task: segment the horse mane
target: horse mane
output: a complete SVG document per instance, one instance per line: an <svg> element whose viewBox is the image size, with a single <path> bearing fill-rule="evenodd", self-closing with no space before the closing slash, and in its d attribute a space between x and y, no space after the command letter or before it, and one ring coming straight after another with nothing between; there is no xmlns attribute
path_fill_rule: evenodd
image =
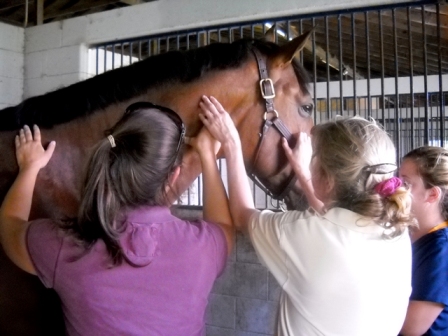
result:
<svg viewBox="0 0 448 336"><path fill-rule="evenodd" d="M142 94L152 87L173 83L187 83L199 79L202 74L216 70L221 70L240 67L248 58L251 50L254 46L267 56L273 53L280 48L275 44L261 40L242 39L231 43L215 43L196 49L185 51L171 51L150 57L128 66L108 71L104 73L91 78L45 94L29 98L17 105L0 110L0 131L15 130L26 124L30 125L36 124L43 128L50 128L56 125L68 122L74 119L86 116L111 105L125 101ZM307 73L298 62L294 61L293 66L302 90L309 95L307 87L309 81Z"/></svg>

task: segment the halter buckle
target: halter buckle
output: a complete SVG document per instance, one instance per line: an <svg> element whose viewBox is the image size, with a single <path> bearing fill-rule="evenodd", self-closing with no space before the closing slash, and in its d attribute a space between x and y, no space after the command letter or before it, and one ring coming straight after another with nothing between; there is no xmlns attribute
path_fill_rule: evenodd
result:
<svg viewBox="0 0 448 336"><path fill-rule="evenodd" d="M267 115L270 113L274 113L276 118L278 118L279 115L277 111L274 109L275 110L267 111L265 112L263 117L265 121L266 119L267 121Z"/></svg>
<svg viewBox="0 0 448 336"><path fill-rule="evenodd" d="M269 78L264 78L259 81L259 83L262 97L265 99L273 99L275 96L275 92L273 83L271 79ZM265 89L264 88L264 84L266 83L270 86L272 93L271 95L267 94Z"/></svg>

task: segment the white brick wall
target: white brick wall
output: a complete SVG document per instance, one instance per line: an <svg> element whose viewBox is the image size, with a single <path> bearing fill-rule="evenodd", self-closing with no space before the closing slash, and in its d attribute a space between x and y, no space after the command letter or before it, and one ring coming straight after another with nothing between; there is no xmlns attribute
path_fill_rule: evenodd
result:
<svg viewBox="0 0 448 336"><path fill-rule="evenodd" d="M24 29L22 28L0 23L0 109L12 105L18 104L22 100L24 79Z"/></svg>

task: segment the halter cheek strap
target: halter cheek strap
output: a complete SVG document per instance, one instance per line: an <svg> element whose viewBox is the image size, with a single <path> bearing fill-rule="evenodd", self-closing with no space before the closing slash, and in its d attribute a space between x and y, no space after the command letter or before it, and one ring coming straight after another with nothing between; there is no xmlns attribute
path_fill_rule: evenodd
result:
<svg viewBox="0 0 448 336"><path fill-rule="evenodd" d="M251 179L257 186L274 199L281 200L285 197L294 186L297 180L296 176L293 171L284 184L283 190L278 194L273 194L269 189L265 187L259 179L255 176L253 172L258 160L262 145L271 126L272 126L287 140L290 145L292 144L293 136L289 130L279 117L279 113L275 110L274 105L275 92L272 80L269 78L266 63L266 58L261 54L259 50L255 48L252 48L258 67L260 79L259 83L261 94L265 102L266 110L264 114L264 120L261 131L259 135L260 138L257 147L253 163L248 174ZM268 120L268 114L273 114L272 118Z"/></svg>

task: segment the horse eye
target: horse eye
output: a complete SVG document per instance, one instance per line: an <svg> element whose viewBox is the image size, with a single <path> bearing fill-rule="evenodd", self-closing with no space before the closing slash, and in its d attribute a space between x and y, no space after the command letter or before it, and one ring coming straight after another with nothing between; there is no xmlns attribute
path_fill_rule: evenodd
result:
<svg viewBox="0 0 448 336"><path fill-rule="evenodd" d="M302 105L302 110L309 115L311 115L314 109L314 108L313 104L309 104L305 105Z"/></svg>

